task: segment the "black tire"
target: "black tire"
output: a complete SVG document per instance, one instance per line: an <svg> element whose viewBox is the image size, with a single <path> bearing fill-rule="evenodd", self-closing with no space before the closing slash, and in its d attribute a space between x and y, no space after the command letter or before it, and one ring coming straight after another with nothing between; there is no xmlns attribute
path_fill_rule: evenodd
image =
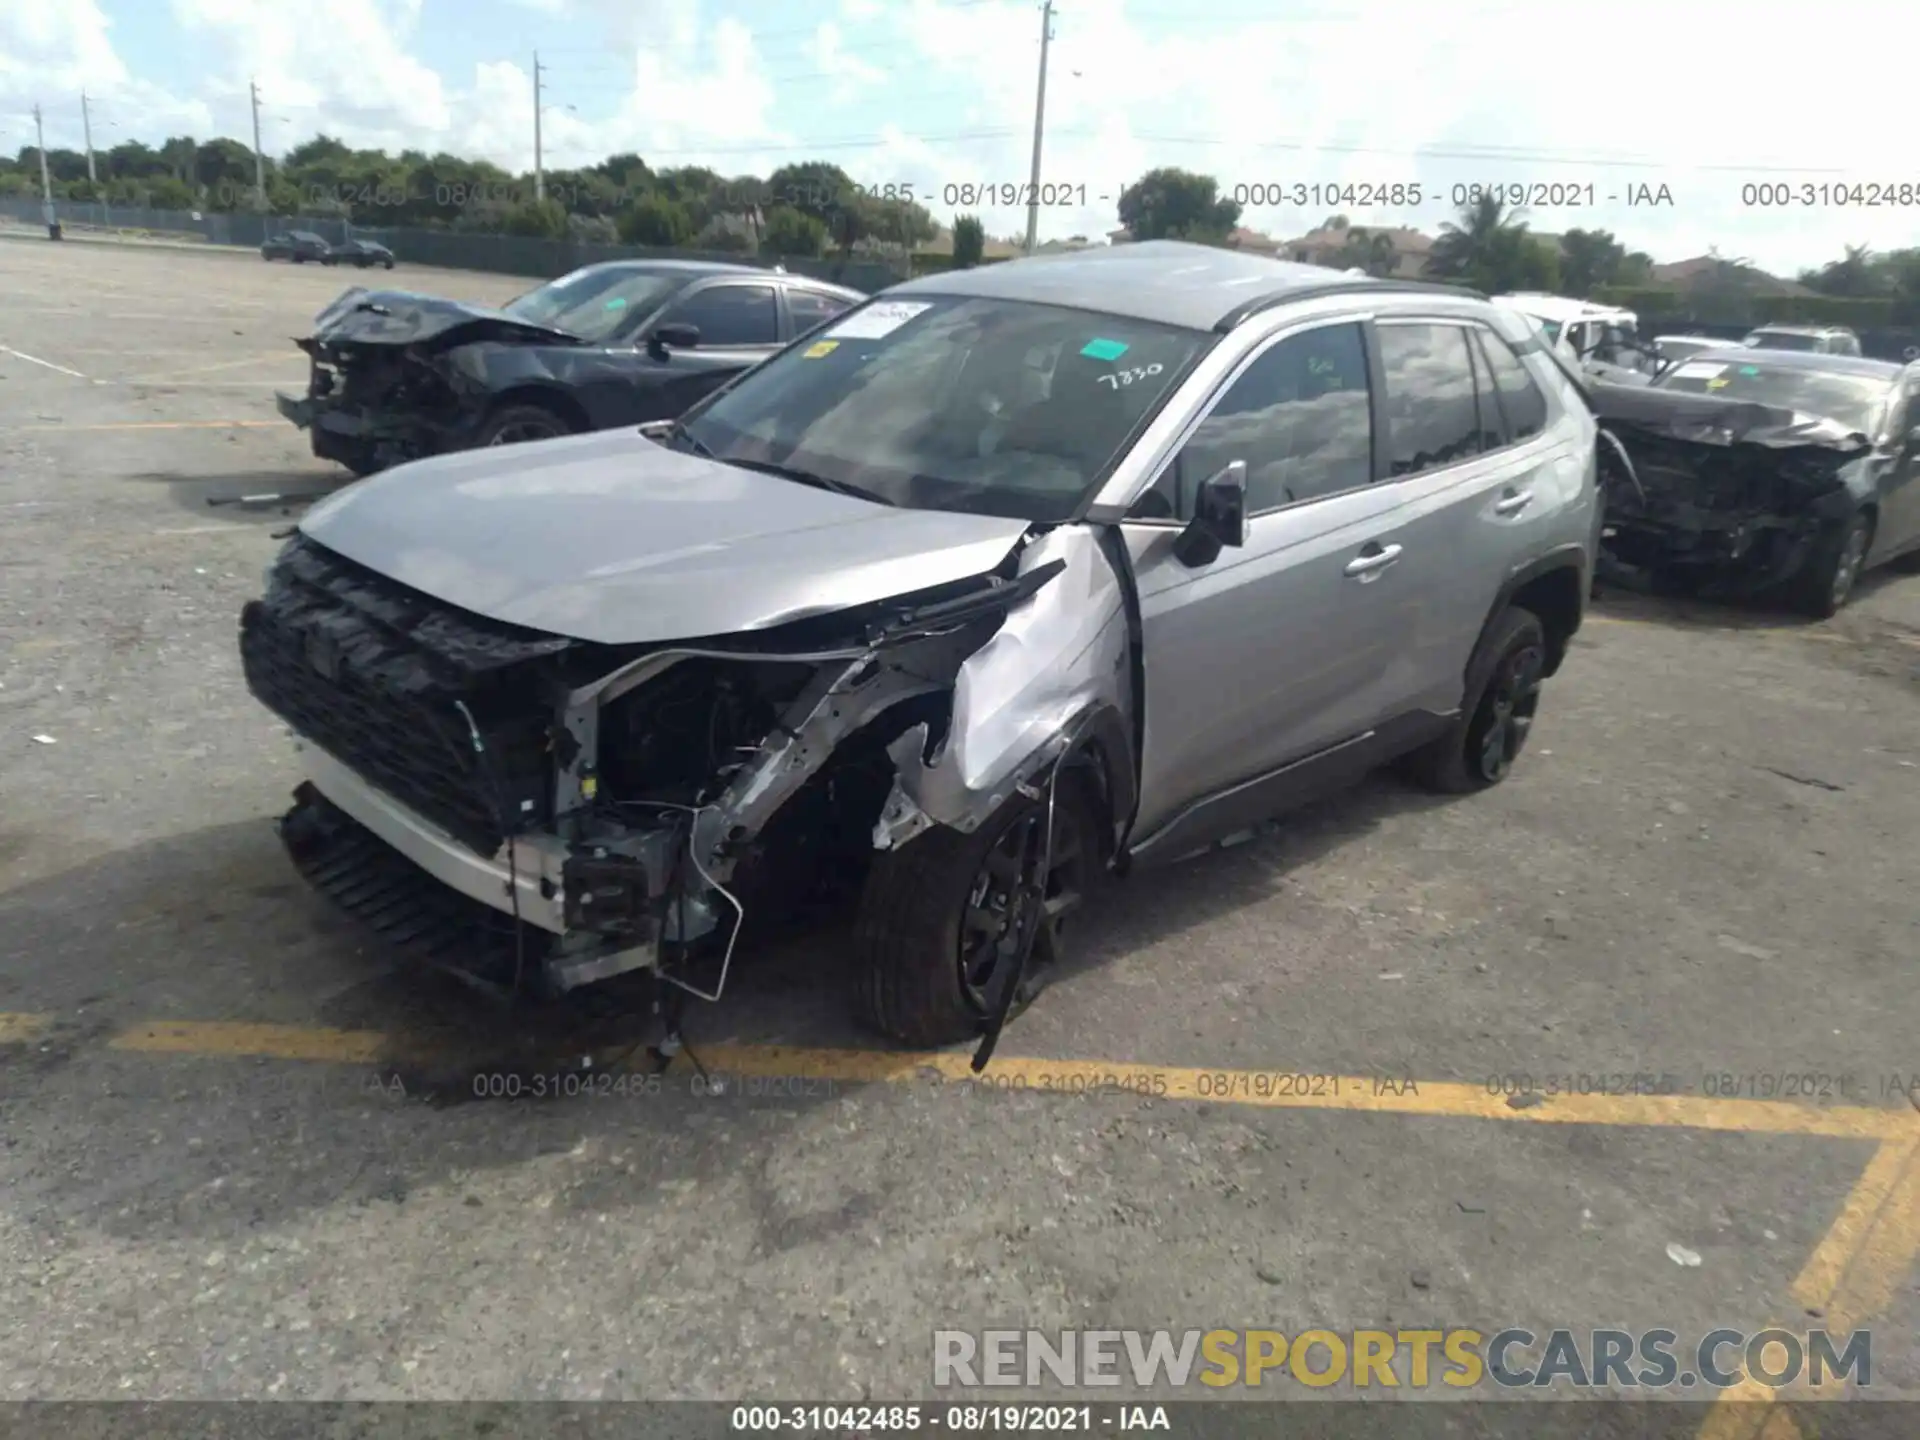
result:
<svg viewBox="0 0 1920 1440"><path fill-rule="evenodd" d="M993 906L995 872L1018 874L1022 845L1031 825L1044 824L1045 802L1017 796L971 835L936 826L895 850L877 853L869 870L854 929L852 1007L858 1020L909 1047L943 1046L979 1036L987 1019L986 992L992 966L986 929L966 926L970 916L995 921L1008 913ZM1050 979L1064 952L1062 927L1101 876L1097 811L1090 787L1078 775L1062 775L1055 803L1054 866L1049 879L1049 904L1060 912L1041 924L1011 1014L1024 1010ZM962 937L974 936L971 954Z"/></svg>
<svg viewBox="0 0 1920 1440"><path fill-rule="evenodd" d="M575 427L566 417L555 410L539 404L517 404L504 407L488 418L477 434L474 444L476 448L554 438L574 433Z"/></svg>
<svg viewBox="0 0 1920 1440"><path fill-rule="evenodd" d="M1546 635L1540 619L1525 608L1508 607L1488 627L1469 662L1461 714L1442 736L1404 758L1402 771L1415 782L1440 793L1461 794L1487 789L1504 779L1526 743L1536 713L1546 656Z"/></svg>
<svg viewBox="0 0 1920 1440"><path fill-rule="evenodd" d="M1818 620L1831 617L1844 607L1857 584L1873 534L1873 516L1858 510L1843 523L1834 525L1816 540L1797 579L1792 583L1789 598L1794 610Z"/></svg>

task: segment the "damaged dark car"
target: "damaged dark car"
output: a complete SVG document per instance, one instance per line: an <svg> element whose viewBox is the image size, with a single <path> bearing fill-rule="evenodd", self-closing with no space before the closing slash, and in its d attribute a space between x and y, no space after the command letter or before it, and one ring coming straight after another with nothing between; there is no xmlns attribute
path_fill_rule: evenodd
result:
<svg viewBox="0 0 1920 1440"><path fill-rule="evenodd" d="M672 418L735 376L865 298L857 291L781 271L713 262L614 261L579 269L494 309L402 291L350 289L317 316L312 334L296 342L311 360L307 393L275 397L281 414L310 433L313 453L365 476L404 462L451 451L530 441Z"/></svg>
<svg viewBox="0 0 1920 1440"><path fill-rule="evenodd" d="M1776 599L1811 617L1829 617L1844 606L1865 571L1920 549L1920 367L1827 354L1777 352L1731 347L1692 355L1645 388L1589 384L1590 397L1606 432L1620 444L1609 467L1602 559L1613 577L1673 593L1718 597Z"/></svg>
<svg viewBox="0 0 1920 1440"><path fill-rule="evenodd" d="M512 994L648 973L668 997L721 997L741 939L758 920L847 905L853 1008L872 1027L912 1045L992 1038L1058 965L1065 928L1104 874L1190 856L1389 761L1443 792L1481 791L1509 775L1586 605L1599 512L1594 416L1522 319L1448 287L1356 277L1198 245L1151 242L925 278L895 288L806 337L675 422L423 460L346 489L307 515L242 614L240 644L249 689L296 733L306 775L280 833L298 869L344 907L433 962Z"/></svg>

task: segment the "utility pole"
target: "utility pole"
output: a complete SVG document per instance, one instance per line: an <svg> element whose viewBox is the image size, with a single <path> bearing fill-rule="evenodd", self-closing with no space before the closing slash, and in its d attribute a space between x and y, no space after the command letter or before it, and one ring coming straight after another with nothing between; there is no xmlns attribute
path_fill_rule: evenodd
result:
<svg viewBox="0 0 1920 1440"><path fill-rule="evenodd" d="M252 114L253 145L255 165L255 200L257 209L264 214L268 208L265 189L264 164L260 134L259 99L257 83L251 80L249 86Z"/></svg>
<svg viewBox="0 0 1920 1440"><path fill-rule="evenodd" d="M1040 193L1044 112L1049 46L1052 34L1053 0L1044 0L1042 8L1042 41L1040 54L1032 153L1028 215L1024 249L1027 254L1032 254L1036 243Z"/></svg>
<svg viewBox="0 0 1920 1440"><path fill-rule="evenodd" d="M542 69L536 49L533 55L534 159L535 201L544 201L544 185L542 143Z"/></svg>
<svg viewBox="0 0 1920 1440"><path fill-rule="evenodd" d="M90 118L87 95L83 89L81 96L83 131L89 182L97 187L97 176L94 150L91 139Z"/></svg>
<svg viewBox="0 0 1920 1440"><path fill-rule="evenodd" d="M43 217L51 238L60 239L53 200L41 109L37 103L33 110L43 194Z"/></svg>

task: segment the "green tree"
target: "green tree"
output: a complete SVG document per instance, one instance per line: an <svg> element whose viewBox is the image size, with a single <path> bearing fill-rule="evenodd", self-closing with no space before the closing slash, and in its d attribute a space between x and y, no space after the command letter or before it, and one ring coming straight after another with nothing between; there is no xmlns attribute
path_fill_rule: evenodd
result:
<svg viewBox="0 0 1920 1440"><path fill-rule="evenodd" d="M629 244L666 248L682 247L696 233L696 226L684 205L661 194L648 194L640 197L620 217L618 223L620 238Z"/></svg>
<svg viewBox="0 0 1920 1440"><path fill-rule="evenodd" d="M826 243L827 233L825 224L816 217L789 206L777 206L765 214L761 244L762 250L773 255L800 258L812 258L820 255Z"/></svg>
<svg viewBox="0 0 1920 1440"><path fill-rule="evenodd" d="M550 197L539 200L530 198L510 206L503 215L501 227L506 234L538 238L564 238L568 232L568 212L558 201Z"/></svg>
<svg viewBox="0 0 1920 1440"><path fill-rule="evenodd" d="M1122 191L1118 204L1119 218L1136 240L1171 238L1200 240L1223 239L1238 223L1242 207L1234 201L1220 198L1216 178L1174 167L1162 167L1148 172Z"/></svg>
<svg viewBox="0 0 1920 1440"><path fill-rule="evenodd" d="M984 257L985 239L984 226L977 216L965 215L956 218L952 227L954 268L968 268L978 265Z"/></svg>
<svg viewBox="0 0 1920 1440"><path fill-rule="evenodd" d="M1391 276L1398 267L1399 256L1391 236L1380 232L1370 232L1360 228L1350 228L1346 240L1334 263L1340 269L1362 269L1369 275L1379 278Z"/></svg>
<svg viewBox="0 0 1920 1440"><path fill-rule="evenodd" d="M1627 253L1611 233L1604 230L1585 230L1569 229L1561 238L1560 259L1562 286L1567 294L1581 298L1589 297L1598 286L1620 284Z"/></svg>
<svg viewBox="0 0 1920 1440"><path fill-rule="evenodd" d="M1838 297L1865 298L1885 293L1887 277L1868 246L1847 245L1841 259L1830 262L1813 272L1802 272L1800 282L1821 293Z"/></svg>
<svg viewBox="0 0 1920 1440"><path fill-rule="evenodd" d="M1553 289L1559 281L1558 257L1555 251L1535 238L1495 194L1485 194L1461 208L1456 221L1444 222L1424 269L1432 277L1464 284L1488 294L1525 289Z"/></svg>

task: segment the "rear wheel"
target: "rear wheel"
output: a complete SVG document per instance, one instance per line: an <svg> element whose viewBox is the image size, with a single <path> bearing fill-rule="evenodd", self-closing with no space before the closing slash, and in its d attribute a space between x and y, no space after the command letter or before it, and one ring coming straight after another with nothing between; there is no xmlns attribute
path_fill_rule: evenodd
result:
<svg viewBox="0 0 1920 1440"><path fill-rule="evenodd" d="M979 1036L990 1016L996 975L1013 962L1033 892L1032 858L1045 839L1046 803L1017 796L972 835L940 827L873 858L855 926L853 1008L861 1021L908 1046L937 1046ZM1097 814L1089 786L1071 774L1061 776L1054 807L1054 826L1041 920L1011 1014L1018 1014L1037 995L1064 953L1063 935L1069 916L1080 907L1100 871Z"/></svg>
<svg viewBox="0 0 1920 1440"><path fill-rule="evenodd" d="M520 404L505 406L488 420L477 436L476 447L487 447L522 443L560 437L573 433L575 428L565 417L545 406L533 404Z"/></svg>
<svg viewBox="0 0 1920 1440"><path fill-rule="evenodd" d="M1817 540L1790 595L1795 609L1816 619L1831 618L1847 603L1860 576L1873 533L1872 516L1857 511L1844 522L1833 526Z"/></svg>
<svg viewBox="0 0 1920 1440"><path fill-rule="evenodd" d="M1405 758L1402 769L1419 784L1443 793L1468 793L1488 788L1506 778L1527 742L1538 708L1547 652L1545 632L1540 620L1526 608L1508 607L1488 629L1469 662L1462 713L1442 736Z"/></svg>

